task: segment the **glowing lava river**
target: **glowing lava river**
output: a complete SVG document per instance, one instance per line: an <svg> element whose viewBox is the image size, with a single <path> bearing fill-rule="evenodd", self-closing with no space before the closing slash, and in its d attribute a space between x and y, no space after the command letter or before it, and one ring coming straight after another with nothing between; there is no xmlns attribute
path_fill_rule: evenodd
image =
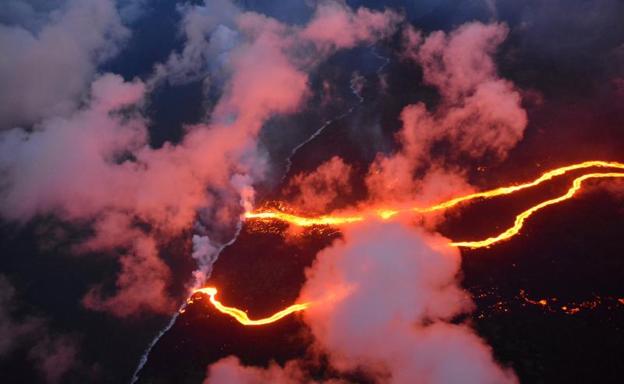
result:
<svg viewBox="0 0 624 384"><path fill-rule="evenodd" d="M195 293L201 293L209 296L210 302L217 310L234 318L240 323L247 326L253 326L269 324L279 320L295 312L301 311L307 308L309 305L308 303L296 304L290 306L266 318L253 320L248 317L247 313L237 308L225 306L216 299L217 289L214 287L204 287L193 292ZM190 298L189 303L193 301Z"/></svg>
<svg viewBox="0 0 624 384"><path fill-rule="evenodd" d="M243 217L247 220L280 221L293 225L302 227L321 226L342 226L371 219L391 220L401 214L417 214L422 215L433 212L449 209L466 202L506 195L537 186L554 178L573 171L595 168L607 169L611 172L596 172L586 173L573 179L571 187L563 195L540 202L517 215L512 226L498 234L481 240L469 241L455 241L448 244L452 246L474 249L488 247L500 242L511 238L519 233L528 217L549 206L557 204L572 198L581 190L585 182L594 179L605 179L624 178L624 167L624 163L601 161L587 161L562 167L547 171L533 181L460 196L426 207L417 207L399 208L387 207L363 210L349 214L337 215L325 215L313 217L298 216L278 210L266 210L245 212ZM243 325L250 326L270 324L296 312L302 311L309 307L312 303L304 303L294 304L268 317L254 320L250 319L246 312L237 308L225 306L216 299L217 289L212 286L195 290L192 294L201 294L208 295L211 303L219 312L231 316ZM619 169L623 172L614 172Z"/></svg>

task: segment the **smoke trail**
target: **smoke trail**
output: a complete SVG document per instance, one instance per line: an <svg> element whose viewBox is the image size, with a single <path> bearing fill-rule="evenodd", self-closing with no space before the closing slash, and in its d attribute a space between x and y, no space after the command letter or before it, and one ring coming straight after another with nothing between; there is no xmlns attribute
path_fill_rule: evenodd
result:
<svg viewBox="0 0 624 384"><path fill-rule="evenodd" d="M350 88L352 92L358 100L358 104L354 105L340 115L332 119L326 121L309 137L304 141L294 147L286 161L286 169L283 176L282 181L286 178L292 165L292 157L304 146L320 135L330 124L347 116L353 112L357 106L363 103L364 99L356 88L354 78L350 83ZM134 384L139 380L139 375L146 364L152 350L159 341L172 327L175 323L181 311L186 308L187 304L186 300L173 315L167 324L149 344L145 351L140 358L139 362L132 376L130 384ZM200 266L193 274L195 278L191 292L200 287L210 276L211 271L214 264L218 259L222 251L228 246L234 243L238 237L242 229L242 220L238 220L235 233L231 240L222 245L215 253L214 257L210 262ZM203 276L203 279L197 279L197 276Z"/></svg>
<svg viewBox="0 0 624 384"><path fill-rule="evenodd" d="M381 74L385 68L385 67L389 65L391 61L389 57L387 57L380 55L377 51L374 46L371 46L371 53L377 58L383 61L383 64L379 66L376 72L377 75L381 75Z"/></svg>
<svg viewBox="0 0 624 384"><path fill-rule="evenodd" d="M361 94L361 89L362 91L363 84L365 81L365 77L361 75L357 72L355 72L352 77L350 81L350 89L353 95L358 98L359 104L363 103L364 99L364 98Z"/></svg>
<svg viewBox="0 0 624 384"><path fill-rule="evenodd" d="M290 154L286 159L286 167L281 181L284 182L288 175L292 166L292 159L299 150L323 133L326 128L333 123L347 117L356 110L365 100L361 94L361 90L356 87L359 76L354 76L350 82L350 89L352 93L358 100L357 104L353 105L341 114L331 119L327 120L310 136L292 149ZM385 57L378 54L373 46L371 46L371 53L377 58L383 60L383 62L377 69L375 73L379 76L384 68L389 64L390 60L388 57Z"/></svg>
<svg viewBox="0 0 624 384"><path fill-rule="evenodd" d="M353 80L350 84L350 88L352 92L358 99L358 103L352 106L342 114L323 123L320 128L313 133L310 137L298 145L292 150L290 155L286 160L286 169L283 177L286 177L292 165L291 159L301 148L321 134L331 123L347 116L353 112L364 100L356 86L356 84ZM195 289L199 288L208 278L212 269L212 265L217 261L220 254L225 248L235 242L239 235L242 229L242 222L240 219L237 224L236 231L232 239L220 247L215 253L215 257L205 263L200 263L199 268L193 273L195 280L193 287ZM139 363L132 377L131 383L136 383L139 374L147 362L150 353L153 348L174 324L179 314L178 310L172 317L167 325L152 341L140 359ZM312 29L303 30L302 34L312 41L319 45L328 43L327 36L321 35L317 36L318 30ZM372 39L372 35L361 37L353 37L348 41L341 42L340 47L345 48L353 45L358 41L364 41ZM388 19L386 24L389 26L398 22L399 18L392 13L388 13L384 16ZM383 35L386 28L388 33L393 27L388 29L386 25L382 30L375 31ZM377 73L387 64L386 60ZM241 201L241 205L245 206L245 201ZM184 309L186 303L179 308Z"/></svg>
<svg viewBox="0 0 624 384"><path fill-rule="evenodd" d="M130 383L133 384L138 381L138 376L147 362L149 355L151 351L158 342L171 328L175 323L180 313L180 311L186 307L186 302L179 308L175 313L167 324L149 344L147 348L140 358L139 363L133 373Z"/></svg>
<svg viewBox="0 0 624 384"><path fill-rule="evenodd" d="M160 340L174 325L179 315L187 306L187 302L186 300L173 315L167 324L149 344L145 351L142 355L136 368L133 373L130 384L135 384L138 380L140 374L147 362L151 351ZM217 250L211 263L200 267L192 275L197 276L196 272L198 272L204 276L204 281L195 280L191 290L191 293L207 280L210 276L212 270L212 266L218 259L223 250L234 243L239 236L243 225L242 219L239 219L234 236L229 241L225 243Z"/></svg>

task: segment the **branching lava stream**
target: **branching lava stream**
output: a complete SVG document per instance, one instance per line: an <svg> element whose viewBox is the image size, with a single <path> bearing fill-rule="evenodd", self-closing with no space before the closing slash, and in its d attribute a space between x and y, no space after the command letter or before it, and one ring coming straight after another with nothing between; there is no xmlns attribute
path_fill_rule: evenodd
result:
<svg viewBox="0 0 624 384"><path fill-rule="evenodd" d="M321 226L341 226L364 221L371 218L379 218L383 220L390 220L401 214L424 214L449 209L466 202L512 194L519 191L537 186L556 177L561 176L572 171L593 168L604 168L624 171L624 163L593 160L574 164L547 171L533 181L515 185L500 187L490 190L457 197L426 207L394 208L381 208L367 209L350 214L336 215L324 215L313 217L304 217L274 209L270 210L250 211L244 213L244 218L248 220L259 220L268 221L275 220L302 227ZM488 247L500 242L511 238L518 234L529 217L546 207L557 204L572 198L581 190L584 182L593 179L618 178L624 178L624 172L593 172L580 175L572 181L572 185L565 194L539 203L522 212L516 216L513 226L496 235L482 240L470 241L456 241L448 244L452 246L474 249ZM213 287L205 287L192 292L208 295L211 303L218 311L234 318L243 325L252 326L269 324L279 320L295 312L303 311L309 307L310 303L294 304L268 317L255 320L250 319L247 313L237 308L225 306L216 299L217 289Z"/></svg>

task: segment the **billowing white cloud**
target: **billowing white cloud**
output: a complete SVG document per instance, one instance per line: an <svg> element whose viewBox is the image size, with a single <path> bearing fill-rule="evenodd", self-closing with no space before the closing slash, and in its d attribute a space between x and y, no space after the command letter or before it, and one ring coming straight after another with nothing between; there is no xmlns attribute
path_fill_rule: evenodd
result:
<svg viewBox="0 0 624 384"><path fill-rule="evenodd" d="M77 106L83 93L88 87L99 63L108 58L116 52L119 43L128 35L128 31L121 23L113 0L90 0L86 1L72 0L60 5L60 9L51 13L49 17L41 21L34 21L44 25L24 26L32 16L22 16L22 24L0 24L0 49L3 53L3 57L0 61L0 81L3 85L0 91L0 129L12 128L19 125L29 125L37 122L42 118L67 115ZM19 9L22 2L10 3Z"/></svg>
<svg viewBox="0 0 624 384"><path fill-rule="evenodd" d="M274 115L296 112L308 95L308 72L321 58L316 50L302 50L312 43L298 36L302 28L287 25L261 14L241 11L228 1L184 7L183 28L188 39L185 49L156 70L156 78L163 73L181 82L205 73L204 69L215 60L222 60L211 47L219 42L227 52L228 73L223 79L222 94L206 122L187 127L179 144L166 143L161 149L149 147L147 126L140 110L148 88L141 80L125 81L118 75L104 74L96 77L79 107L71 106L39 121L33 129L15 128L0 133L0 170L6 178L0 189L0 214L7 219L25 222L40 214L54 213L64 220L93 224L94 236L76 249L83 250L106 249L120 253L120 271L116 283L117 290L111 297L103 297L98 286L88 292L83 302L89 308L108 311L118 316L130 316L143 311L166 312L172 310L173 302L168 294L170 269L158 256L159 240L177 235L192 227L198 216L203 227L196 244L194 256L201 268L195 277L205 276L223 239L211 239L238 221L242 206L253 200L252 183L260 178L265 170L265 160L256 150L256 138L264 123ZM61 18L63 29L52 22L51 31L70 29L77 33L89 22L87 10L96 10L101 17L113 11L107 2L89 2L66 11ZM391 31L398 19L367 11L357 36L349 44L357 44L375 38L364 33L366 27ZM109 30L95 28L83 37L87 40L104 44L93 52L104 56ZM74 37L56 31L59 44L75 46ZM351 15L350 24L361 22L348 8L336 8ZM226 27L238 38L230 42ZM47 48L52 44L43 39L40 45ZM59 74L54 79L66 79L67 75ZM75 18L79 19L77 26L69 22ZM9 72L0 68L0 77Z"/></svg>
<svg viewBox="0 0 624 384"><path fill-rule="evenodd" d="M373 199L382 199L391 192L400 199L413 199L425 185L412 177L417 172L431 168L441 183L455 186L438 197L443 198L449 193L465 192L470 190L460 170L453 167L453 162L463 155L478 160L489 154L493 159L503 159L511 149L522 139L527 123L527 115L521 104L521 96L514 84L498 76L493 56L497 48L507 36L508 30L504 24L485 24L473 22L461 26L449 33L437 31L424 38L412 28L407 28L404 37L405 44L404 57L422 66L424 82L436 88L442 98L432 110L422 102L406 106L401 113L402 128L396 136L401 146L397 153L389 155L380 155L370 168L367 184ZM433 153L432 148L441 142L449 147L440 154Z"/></svg>
<svg viewBox="0 0 624 384"><path fill-rule="evenodd" d="M403 384L411 383L434 384L460 383L489 384L518 383L512 370L501 367L493 358L491 348L466 324L453 321L457 316L471 311L473 306L469 293L463 290L459 282L460 255L458 250L448 245L448 240L439 235L430 233L406 223L368 222L345 228L342 239L338 239L328 248L320 252L312 265L306 272L306 281L297 301L311 303L302 316L313 337L312 353L326 356L334 376L345 377L355 372L363 373L375 382ZM282 367L272 363L268 368L244 367L236 358L228 357L209 366L205 384L216 384L230 382L250 384L264 382L293 383L314 383L311 373L300 367L306 365L294 359Z"/></svg>
<svg viewBox="0 0 624 384"><path fill-rule="evenodd" d="M362 370L389 383L512 383L516 381L512 373L499 367L492 358L490 348L467 325L449 323L452 318L471 309L472 304L468 294L460 286L457 278L460 266L460 256L458 250L447 245L449 240L400 223L373 222L345 229L343 240L337 240L333 246L320 252L311 268L306 273L307 279L298 301L313 303L304 314L304 320L310 327L319 349L327 353L333 366L342 371Z"/></svg>

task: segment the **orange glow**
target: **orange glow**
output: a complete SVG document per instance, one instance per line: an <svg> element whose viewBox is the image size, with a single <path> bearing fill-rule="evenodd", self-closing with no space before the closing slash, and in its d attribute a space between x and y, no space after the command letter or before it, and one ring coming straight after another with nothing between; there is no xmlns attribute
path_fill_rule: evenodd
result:
<svg viewBox="0 0 624 384"><path fill-rule="evenodd" d="M532 181L521 184L496 188L491 190L480 192L458 197L429 207L421 208L414 208L414 211L423 213L446 209L450 208L464 202L476 199L484 199L511 194L515 192L537 186L558 176L560 176L575 170L590 168L611 168L624 170L624 163L612 162L593 160L595 161L587 161L566 166L547 171L538 178Z"/></svg>
<svg viewBox="0 0 624 384"><path fill-rule="evenodd" d="M335 226L363 221L366 218L362 215L346 216L328 216L304 217L286 213L278 210L268 210L270 211L252 212L245 212L243 217L247 219L268 220L277 220L287 222L302 227L306 227L318 225L330 225Z"/></svg>
<svg viewBox="0 0 624 384"><path fill-rule="evenodd" d="M579 302L573 302L563 305L559 305L560 300L556 297L551 297L547 299L534 300L528 297L528 296L524 290L520 290L518 298L522 300L526 304L540 307L545 311L553 313L561 312L567 315L575 315L583 311L594 310L601 306L605 307L609 309L615 308L615 306L624 305L624 299L609 297L602 297L596 296L592 299Z"/></svg>
<svg viewBox="0 0 624 384"><path fill-rule="evenodd" d="M518 215L515 220L514 225L496 236L477 241L453 242L449 244L458 247L467 247L473 249L487 247L501 241L506 240L518 234L523 226L526 219L538 211L548 206L553 205L572 198L581 188L583 182L590 179L603 178L620 178L624 177L624 173L610 173L594 173L586 174L575 179L572 186L564 195L548 200L542 202L526 210Z"/></svg>
<svg viewBox="0 0 624 384"><path fill-rule="evenodd" d="M213 287L205 287L194 291L193 294L198 293L208 295L211 303L219 312L231 316L243 325L250 326L266 325L277 321L295 312L301 311L305 309L309 306L309 303L295 304L288 307L274 314L269 317L253 320L249 318L246 312L234 307L229 307L224 305L216 299L217 292L217 288Z"/></svg>
<svg viewBox="0 0 624 384"><path fill-rule="evenodd" d="M398 208L380 208L363 210L360 214L344 215L325 215L313 217L299 216L274 209L261 211L245 212L244 218L255 220L277 220L298 226L305 227L325 225L334 226L339 226L363 221L370 217L378 217L385 220L389 220L402 213L417 213L424 214L447 209L472 200L485 199L506 195L537 186L558 176L577 170L591 168L611 168L624 170L624 163L594 160L574 164L547 171L535 180L520 184L496 188L491 190L474 193L458 197L426 207ZM624 173L611 172L609 173L591 173L583 175L575 179L571 188L562 196L542 202L519 214L516 218L513 226L495 236L483 240L454 242L450 243L452 246L476 249L486 247L510 238L518 234L527 218L536 212L548 206L556 204L569 199L575 195L581 188L583 181L594 178L615 178L624 177Z"/></svg>
<svg viewBox="0 0 624 384"><path fill-rule="evenodd" d="M574 164L554 169L546 172L536 179L532 181L520 184L496 188L491 190L479 192L457 197L428 207L394 208L383 208L363 211L359 214L347 215L325 215L313 217L300 216L273 209L248 212L244 213L244 219L261 220L277 220L303 227L318 225L332 225L337 226L364 221L367 216L377 216L383 219L389 219L401 213L413 212L420 213L428 213L448 209L472 200L484 199L511 194L515 192L537 186L556 177L576 170L590 168L611 168L624 170L624 163L593 160Z"/></svg>
<svg viewBox="0 0 624 384"><path fill-rule="evenodd" d="M353 215L325 215L313 217L307 217L299 216L274 209L248 212L244 212L244 218L250 220L276 220L303 227L318 226L339 226L363 221L371 217L377 217L385 220L389 220L402 213L414 212L422 214L451 208L465 202L478 199L484 199L511 194L518 191L536 186L554 178L575 170L590 168L611 168L624 170L624 164L617 162L595 161L587 161L547 171L535 180L521 184L502 187L458 197L427 207L369 209ZM612 178L624 178L624 172L606 172L602 173L588 173L574 179L571 186L566 193L558 197L547 200L535 205L516 216L513 226L495 236L476 241L462 241L449 243L456 247L465 247L473 249L486 247L508 239L518 234L529 217L540 210L572 198L581 189L584 182L591 179ZM253 326L269 324L277 321L293 313L307 309L311 303L294 304L266 318L253 320L248 317L247 313L237 308L225 306L216 299L217 291L216 287L205 287L192 292L208 295L211 303L219 312L229 315L242 324L248 326ZM563 312L569 314L575 314L583 308L594 308L597 304L593 301L573 306L565 306L559 307ZM550 303L547 299L531 300L521 291L520 295L525 302L550 309ZM618 302L624 305L624 299L620 298Z"/></svg>
<svg viewBox="0 0 624 384"><path fill-rule="evenodd" d="M400 213L400 211L399 210L387 209L379 209L381 210L377 210L377 212L378 216L385 220L389 219L396 215Z"/></svg>

